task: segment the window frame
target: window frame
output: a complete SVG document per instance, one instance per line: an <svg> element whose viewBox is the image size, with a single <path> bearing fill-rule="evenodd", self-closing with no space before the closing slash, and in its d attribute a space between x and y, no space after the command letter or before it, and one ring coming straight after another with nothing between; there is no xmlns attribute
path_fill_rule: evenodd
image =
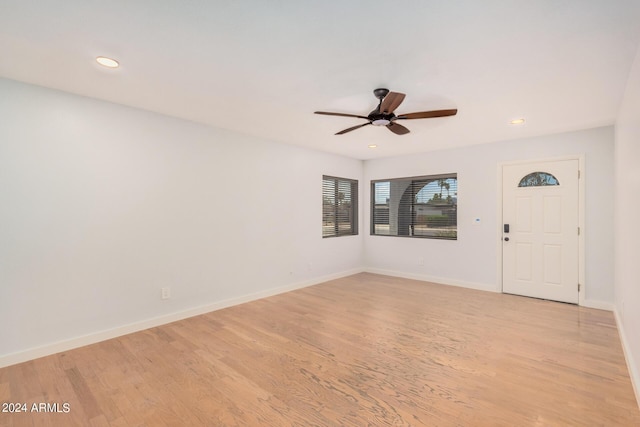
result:
<svg viewBox="0 0 640 427"><path fill-rule="evenodd" d="M457 210L458 206L457 198L458 188L458 173L448 173L384 179L370 180L370 236L379 236L413 238L426 239L445 240L458 241L458 229L457 222L458 214ZM409 234L382 234L376 233L376 196L375 189L377 183L385 182L402 181L409 182L407 189L416 183L428 181L426 185L440 179L456 179L455 203L451 205L455 207L455 228L450 230L454 232L453 238L445 233L441 235L428 235L412 234L415 229L417 216L411 215L408 219L408 226L411 231ZM414 212L418 203L413 199L410 206L410 213ZM417 195L424 187L415 193Z"/></svg>
<svg viewBox="0 0 640 427"><path fill-rule="evenodd" d="M328 175L323 175L322 178L322 204L322 238L328 238L348 236L359 235L358 212L358 192L359 184L358 180ZM339 194L341 185L348 185L350 188L350 205L346 214L350 217L348 231L340 230ZM325 234L325 220L326 216L325 209L325 181L334 181L334 187L333 202L334 210L332 214L333 224L333 233L329 234Z"/></svg>

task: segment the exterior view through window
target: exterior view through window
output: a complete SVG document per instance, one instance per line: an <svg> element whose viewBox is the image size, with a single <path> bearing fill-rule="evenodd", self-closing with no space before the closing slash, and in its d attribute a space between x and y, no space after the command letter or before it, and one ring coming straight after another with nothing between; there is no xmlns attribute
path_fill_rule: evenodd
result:
<svg viewBox="0 0 640 427"><path fill-rule="evenodd" d="M357 221L358 215L357 207L358 203L358 181L349 179L327 176L323 176L323 184L322 195L323 201L322 224L322 237L333 237L358 234L358 225Z"/></svg>
<svg viewBox="0 0 640 427"><path fill-rule="evenodd" d="M554 175L544 172L534 172L529 174L522 178L518 186L519 187L533 187L555 185L560 185L558 180Z"/></svg>
<svg viewBox="0 0 640 427"><path fill-rule="evenodd" d="M372 218L371 225L371 235L378 235L457 240L457 173L382 180L371 181Z"/></svg>

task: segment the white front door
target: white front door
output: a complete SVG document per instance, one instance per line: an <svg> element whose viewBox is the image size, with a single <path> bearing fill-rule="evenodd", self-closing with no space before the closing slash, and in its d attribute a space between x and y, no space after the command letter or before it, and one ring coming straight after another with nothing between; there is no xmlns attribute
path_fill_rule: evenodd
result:
<svg viewBox="0 0 640 427"><path fill-rule="evenodd" d="M520 295L578 304L579 252L579 185L579 160L562 160L503 166L503 242L503 292Z"/></svg>

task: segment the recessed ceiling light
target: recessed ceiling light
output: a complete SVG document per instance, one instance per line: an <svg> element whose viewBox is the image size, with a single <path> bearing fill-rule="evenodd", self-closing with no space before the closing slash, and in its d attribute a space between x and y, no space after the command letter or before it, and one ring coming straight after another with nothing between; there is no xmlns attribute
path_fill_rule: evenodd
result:
<svg viewBox="0 0 640 427"><path fill-rule="evenodd" d="M375 149L373 148L377 148L377 145L373 144L371 144L367 146L369 147L367 148Z"/></svg>
<svg viewBox="0 0 640 427"><path fill-rule="evenodd" d="M119 62L111 58L100 56L96 58L96 60L99 64L109 68L118 68L119 66Z"/></svg>
<svg viewBox="0 0 640 427"><path fill-rule="evenodd" d="M520 119L515 119L510 121L510 124L515 125L517 125L524 124L525 120L524 118L518 118Z"/></svg>

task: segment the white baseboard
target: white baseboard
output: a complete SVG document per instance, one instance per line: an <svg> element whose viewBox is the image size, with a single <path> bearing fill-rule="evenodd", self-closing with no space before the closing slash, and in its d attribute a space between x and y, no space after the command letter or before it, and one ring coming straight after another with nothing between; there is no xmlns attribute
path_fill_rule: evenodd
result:
<svg viewBox="0 0 640 427"><path fill-rule="evenodd" d="M585 299L581 305L582 306L584 307L597 309L609 311L614 311L615 307L613 303L604 301L594 300Z"/></svg>
<svg viewBox="0 0 640 427"><path fill-rule="evenodd" d="M621 317L617 309L613 310L620 338L622 345L625 358L631 381L639 409L640 409L640 374L639 367L635 366L630 346L629 346L624 327Z"/></svg>
<svg viewBox="0 0 640 427"><path fill-rule="evenodd" d="M488 284L482 283L461 281L452 279L420 274L373 268L365 268L364 271L370 273L404 278L417 280L435 283L455 286L478 290L494 292L499 292L495 284Z"/></svg>
<svg viewBox="0 0 640 427"><path fill-rule="evenodd" d="M470 282L455 280L448 278L438 277L415 273L411 273L367 267L363 271L371 273L417 280L441 284L450 285L473 289L500 293L502 291L496 285L474 282ZM610 311L614 311L614 303L596 300L587 300L581 305L585 307Z"/></svg>
<svg viewBox="0 0 640 427"><path fill-rule="evenodd" d="M121 336L195 316L260 299L307 287L363 272L363 268L357 268L296 283L211 303L189 309L163 315L133 323L61 341L48 344L18 352L0 356L0 368L20 363L42 357L111 339Z"/></svg>

